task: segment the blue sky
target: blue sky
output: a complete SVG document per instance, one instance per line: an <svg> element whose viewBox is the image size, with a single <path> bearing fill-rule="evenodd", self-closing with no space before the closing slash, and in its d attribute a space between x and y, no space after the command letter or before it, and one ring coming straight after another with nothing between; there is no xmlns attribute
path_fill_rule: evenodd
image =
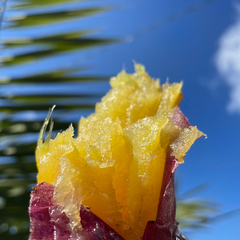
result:
<svg viewBox="0 0 240 240"><path fill-rule="evenodd" d="M110 75L115 75L124 68L129 72L133 72L133 60L145 65L148 73L155 78L160 78L163 83L168 77L170 82L184 80L183 91L184 97L180 107L192 125L197 125L200 130L207 134L208 138L198 140L187 154L184 165L180 166L177 171L177 175L181 181L180 192L184 192L201 184L208 183L208 188L198 196L203 197L218 204L220 210L219 214L240 208L240 163L239 159L240 153L240 36L240 1L218 0L203 6L196 1L184 0L173 0L169 1L155 0L117 0L113 1L100 1L99 4L111 4L115 10L84 21L84 25L74 24L68 27L73 28L83 28L100 26L102 36L120 37L126 42L117 44L84 53L78 54L70 62L66 61L56 62L52 65L53 59L46 60L52 63L45 65L45 69L54 67L65 66L77 61L80 65L92 65L91 73ZM226 218L212 223L209 228L189 233L189 239L200 240L214 239L223 240L239 240L239 230L240 214L230 218ZM42 70L43 62L31 68L22 67L13 72L8 71L12 69L1 69L1 76L31 73L30 71ZM186 14L189 4L199 7L196 11ZM109 89L109 84L104 84L100 87L104 92ZM10 36L15 32L7 31L2 37ZM169 16L173 16L177 19L170 22ZM150 30L155 26L156 30Z"/></svg>

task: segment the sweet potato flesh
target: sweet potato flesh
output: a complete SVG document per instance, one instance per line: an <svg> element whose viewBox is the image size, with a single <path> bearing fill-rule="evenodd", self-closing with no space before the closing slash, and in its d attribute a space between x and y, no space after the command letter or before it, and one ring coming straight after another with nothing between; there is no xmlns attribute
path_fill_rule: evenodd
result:
<svg viewBox="0 0 240 240"><path fill-rule="evenodd" d="M70 219L72 228L81 228L79 212L81 204L90 207L90 210L115 230L127 240L141 239L147 222L156 220L157 212L167 152L172 152L182 163L186 152L192 144L201 134L195 126L183 129L170 121L180 102L182 97L181 91L182 83L176 83L172 84L166 83L160 86L159 81L149 77L142 65L135 64L135 74L127 74L124 70L115 77L111 78L110 82L112 89L103 97L101 102L96 104L96 111L87 118L82 118L79 123L78 136L73 138L73 126L58 134L55 138L43 142L41 135L36 151L36 157L38 169L38 183L45 182L55 185L54 202L63 206L66 214Z"/></svg>

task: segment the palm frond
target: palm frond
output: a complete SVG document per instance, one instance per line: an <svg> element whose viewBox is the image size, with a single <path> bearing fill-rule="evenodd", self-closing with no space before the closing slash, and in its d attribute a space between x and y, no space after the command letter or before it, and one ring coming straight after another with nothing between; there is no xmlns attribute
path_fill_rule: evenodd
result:
<svg viewBox="0 0 240 240"><path fill-rule="evenodd" d="M217 211L216 205L210 202L196 199L191 200L187 199L189 200L181 200L177 201L177 210L176 217L179 222L179 224L180 228L193 229L206 227L210 221L214 213L218 212Z"/></svg>
<svg viewBox="0 0 240 240"><path fill-rule="evenodd" d="M209 222L212 221L213 217L215 217L219 209L217 204L207 200L195 197L199 194L199 193L204 191L207 186L207 184L202 184L191 189L190 190L179 195L179 181L177 181L176 184L177 209L176 214L176 218L179 223L180 228L189 230L190 229L198 229L203 228L209 225Z"/></svg>

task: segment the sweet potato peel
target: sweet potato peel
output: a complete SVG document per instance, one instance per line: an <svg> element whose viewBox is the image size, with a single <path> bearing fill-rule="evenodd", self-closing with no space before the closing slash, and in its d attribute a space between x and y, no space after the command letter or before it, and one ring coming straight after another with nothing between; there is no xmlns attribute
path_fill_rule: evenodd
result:
<svg viewBox="0 0 240 240"><path fill-rule="evenodd" d="M67 239L76 240L96 240L100 239L107 240L123 240L123 238L99 218L91 212L87 207L81 206L80 212L82 228L75 232L72 232L69 224L70 222L69 218L67 217L65 213L61 211L63 208L62 206L54 205L52 202L54 191L54 186L48 183L44 182L34 187L31 193L31 197L29 211L31 222L31 226L30 230L31 232L29 240L63 240Z"/></svg>

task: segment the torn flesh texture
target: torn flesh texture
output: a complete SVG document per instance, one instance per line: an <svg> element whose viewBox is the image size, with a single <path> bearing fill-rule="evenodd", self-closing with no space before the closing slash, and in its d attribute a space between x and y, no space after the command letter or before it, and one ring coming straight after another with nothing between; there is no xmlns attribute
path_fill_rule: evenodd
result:
<svg viewBox="0 0 240 240"><path fill-rule="evenodd" d="M31 222L30 232L31 231L29 240L63 240L67 239L78 240L95 240L99 239L106 240L121 240L125 239L93 213L85 206L81 205L79 213L81 221L81 228L79 228L75 231L73 231L70 225L70 219L68 218L63 210L63 206L57 205L52 201L55 187L51 184L43 182L34 187L31 196L29 211ZM174 188L174 173L179 164L179 162L171 152L168 152L165 167L162 184L156 221L149 221L146 226L142 240L174 240L180 238L176 238L177 227L178 225L175 218L176 208L176 204ZM170 121L178 126L182 129L189 128L190 125L187 119L182 113L178 107L174 113Z"/></svg>

